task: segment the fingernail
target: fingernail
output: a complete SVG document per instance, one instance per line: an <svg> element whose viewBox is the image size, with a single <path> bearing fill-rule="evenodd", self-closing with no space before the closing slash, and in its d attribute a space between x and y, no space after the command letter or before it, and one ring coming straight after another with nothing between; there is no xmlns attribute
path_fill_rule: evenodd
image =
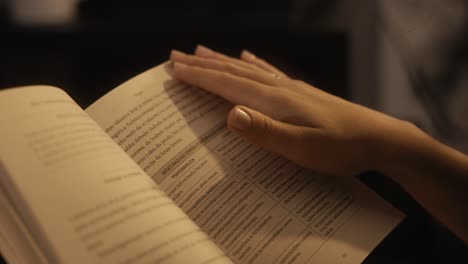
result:
<svg viewBox="0 0 468 264"><path fill-rule="evenodd" d="M249 61L254 61L256 58L256 56L250 52L246 50L243 50L242 55L243 58Z"/></svg>
<svg viewBox="0 0 468 264"><path fill-rule="evenodd" d="M176 50L172 50L170 56L170 58L171 60L180 59L186 54L184 53Z"/></svg>
<svg viewBox="0 0 468 264"><path fill-rule="evenodd" d="M198 45L196 49L196 54L202 56L207 56L211 55L214 51L204 46L200 45Z"/></svg>
<svg viewBox="0 0 468 264"><path fill-rule="evenodd" d="M174 70L177 71L185 69L187 66L186 64L178 62L174 62Z"/></svg>
<svg viewBox="0 0 468 264"><path fill-rule="evenodd" d="M234 128L238 129L239 130L246 130L250 127L252 122L251 117L249 114L240 108L238 107L236 107L233 114L233 118L231 120L230 125Z"/></svg>

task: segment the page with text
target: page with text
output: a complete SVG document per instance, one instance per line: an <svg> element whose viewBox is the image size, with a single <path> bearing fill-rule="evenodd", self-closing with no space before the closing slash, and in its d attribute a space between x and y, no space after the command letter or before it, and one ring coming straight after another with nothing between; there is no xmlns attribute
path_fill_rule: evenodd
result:
<svg viewBox="0 0 468 264"><path fill-rule="evenodd" d="M281 157L263 150L245 141L227 129L225 122L226 114L232 106L214 95L171 79L169 65L165 64L146 72L115 89L92 105L86 110L120 147L125 150L128 154L218 245L235 263L360 263L369 253L401 220L401 214L367 189L361 189L372 202L366 203L351 195L336 184Z"/></svg>
<svg viewBox="0 0 468 264"><path fill-rule="evenodd" d="M0 122L4 125L0 131L0 158L4 171L0 180L5 193L32 236L49 263L230 263L229 259L146 175L64 91L50 87L30 87L7 90L0 93Z"/></svg>

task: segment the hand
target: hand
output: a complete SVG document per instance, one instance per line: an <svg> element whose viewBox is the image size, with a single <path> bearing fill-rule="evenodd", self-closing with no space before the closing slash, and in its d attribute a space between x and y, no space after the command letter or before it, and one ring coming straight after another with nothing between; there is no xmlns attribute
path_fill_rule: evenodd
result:
<svg viewBox="0 0 468 264"><path fill-rule="evenodd" d="M293 161L311 169L325 173L339 175L353 175L366 170L377 170L392 178L437 218L462 239L468 243L468 212L466 206L468 183L468 156L438 142L411 124L355 104L326 93L301 81L294 80L264 61L245 51L241 55L240 59L232 58L200 46L192 56L175 51L171 52L171 60L174 64L174 76L178 79L216 94L238 105L229 112L228 125L233 131L268 150L278 153Z"/></svg>
<svg viewBox="0 0 468 264"><path fill-rule="evenodd" d="M373 158L379 151L377 142L390 133L409 124L331 95L301 81L295 80L264 61L245 51L241 55L241 59L232 58L200 46L198 46L194 56L175 51L171 53L170 59L174 64L174 72L175 78L218 95L238 105L229 112L227 125L238 134L268 150L278 153L299 164L320 172L343 175L352 175L372 168Z"/></svg>

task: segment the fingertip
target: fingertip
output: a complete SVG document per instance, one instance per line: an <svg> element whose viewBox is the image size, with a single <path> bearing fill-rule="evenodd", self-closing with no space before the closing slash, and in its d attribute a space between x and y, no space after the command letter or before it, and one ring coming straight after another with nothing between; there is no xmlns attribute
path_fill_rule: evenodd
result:
<svg viewBox="0 0 468 264"><path fill-rule="evenodd" d="M171 49L170 56L170 60L173 60L171 61L182 59L184 57L185 53L182 52L174 49L172 51Z"/></svg>
<svg viewBox="0 0 468 264"><path fill-rule="evenodd" d="M251 62L253 62L256 58L256 56L252 53L245 49L241 52L241 59Z"/></svg>
<svg viewBox="0 0 468 264"><path fill-rule="evenodd" d="M195 55L201 56L203 57L207 57L215 53L214 52L214 51L204 46L199 44L196 48L195 51Z"/></svg>
<svg viewBox="0 0 468 264"><path fill-rule="evenodd" d="M235 130L242 131L248 130L251 126L252 124L252 118L251 116L246 109L239 106L234 106L236 107L232 108L228 115L228 121L227 119L228 125L229 127Z"/></svg>

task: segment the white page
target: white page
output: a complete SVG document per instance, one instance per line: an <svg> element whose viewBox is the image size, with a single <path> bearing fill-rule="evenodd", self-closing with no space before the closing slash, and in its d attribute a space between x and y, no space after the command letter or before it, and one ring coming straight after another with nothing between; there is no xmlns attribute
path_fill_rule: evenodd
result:
<svg viewBox="0 0 468 264"><path fill-rule="evenodd" d="M120 86L96 102L86 110L90 115L201 228L237 263L360 263L369 253L401 220L402 215L369 190L357 184L352 184L367 198L360 200L319 176L275 155L266 152L246 142L226 129L224 122L227 112L231 106L222 100L201 90L187 86L171 79L168 73L171 68L167 65L152 69Z"/></svg>
<svg viewBox="0 0 468 264"><path fill-rule="evenodd" d="M72 99L61 90L50 87L29 87L2 91L0 95L0 122L4 125L0 131L0 156L5 172L0 179L1 183L25 225L47 259L51 263L188 263L227 262L227 258L207 237L148 177L99 127Z"/></svg>

